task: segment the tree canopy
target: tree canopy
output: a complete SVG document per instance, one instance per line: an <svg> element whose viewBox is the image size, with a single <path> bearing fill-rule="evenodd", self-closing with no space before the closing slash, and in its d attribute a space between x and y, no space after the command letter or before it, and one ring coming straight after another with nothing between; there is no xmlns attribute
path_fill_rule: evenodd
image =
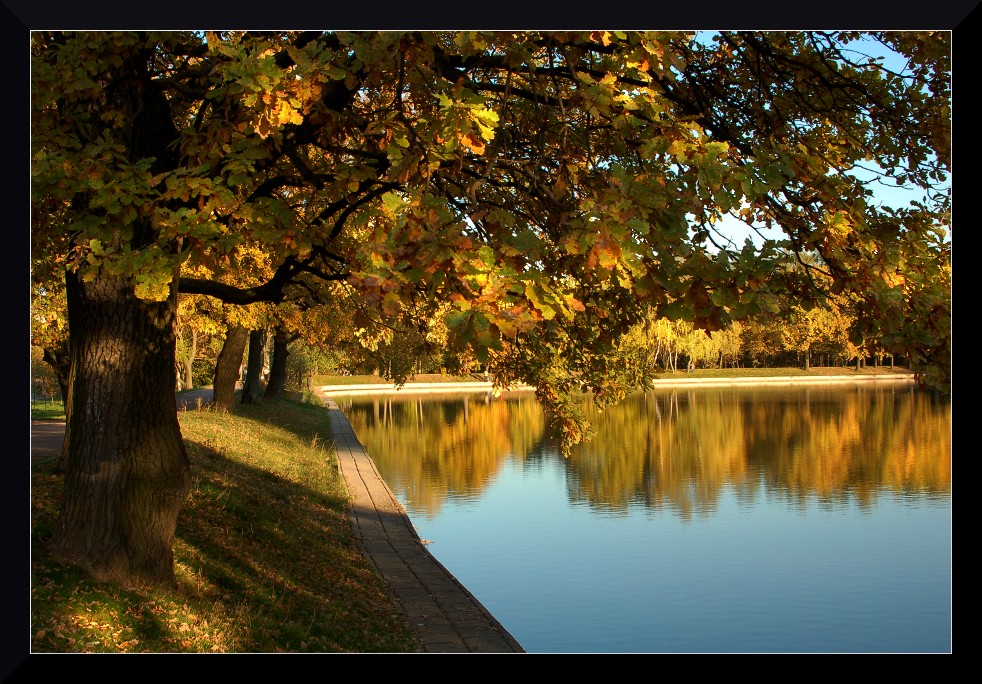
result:
<svg viewBox="0 0 982 684"><path fill-rule="evenodd" d="M209 295L230 304L285 301L314 294L317 281L333 282L353 309L354 334L384 339L386 331L446 329L446 346L475 355L499 382L527 381L573 442L581 436L567 396L586 389L601 403L617 400L628 389L616 381L619 338L653 310L707 330L774 308L775 295L807 307L830 296L851 298L856 310L853 336L877 339L891 353L907 356L924 381L942 389L950 382L950 34L944 32L41 32L32 33L32 204L33 279L49 287L63 279L66 287L73 362L67 476L80 478L107 458L125 471L145 444L122 445L93 427L100 415L131 399L147 348L172 355L175 292ZM89 568L116 563L104 576L160 577L160 573L110 561L67 533L55 542ZM872 185L881 180L921 190L923 200L898 208L877 204ZM727 214L759 227L776 227L780 239L728 241L721 221ZM896 70L877 55L899 54L905 66ZM118 354L106 354L107 339L127 339ZM107 373L130 399L111 398ZM132 408L120 413L129 423L150 420ZM165 435L180 428L162 421L156 429ZM167 411L162 394L153 411Z"/></svg>

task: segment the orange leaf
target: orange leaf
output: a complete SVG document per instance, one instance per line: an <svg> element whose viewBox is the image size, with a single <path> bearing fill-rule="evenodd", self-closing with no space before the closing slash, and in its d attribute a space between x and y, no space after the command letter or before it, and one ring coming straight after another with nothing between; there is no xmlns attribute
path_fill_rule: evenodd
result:
<svg viewBox="0 0 982 684"><path fill-rule="evenodd" d="M477 136L471 133L461 136L460 141L466 146L477 154L483 154L485 147L485 143Z"/></svg>

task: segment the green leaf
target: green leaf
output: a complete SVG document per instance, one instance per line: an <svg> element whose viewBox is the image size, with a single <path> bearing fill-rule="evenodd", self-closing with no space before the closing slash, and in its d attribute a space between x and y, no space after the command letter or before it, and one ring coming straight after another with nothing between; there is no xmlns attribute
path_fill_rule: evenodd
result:
<svg viewBox="0 0 982 684"><path fill-rule="evenodd" d="M547 320L552 320L555 316L557 312L553 305L556 303L555 297L540 284L535 282L530 281L525 284L525 296L536 310Z"/></svg>

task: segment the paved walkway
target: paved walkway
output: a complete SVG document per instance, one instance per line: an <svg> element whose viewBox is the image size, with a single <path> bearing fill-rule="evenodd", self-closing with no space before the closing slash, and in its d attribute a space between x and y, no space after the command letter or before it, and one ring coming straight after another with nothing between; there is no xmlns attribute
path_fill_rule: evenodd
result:
<svg viewBox="0 0 982 684"><path fill-rule="evenodd" d="M31 455L32 461L42 461L57 458L61 451L65 432L65 422L61 420L31 420Z"/></svg>
<svg viewBox="0 0 982 684"><path fill-rule="evenodd" d="M407 615L421 642L420 651L431 653L523 653L524 649L473 595L469 593L425 548L402 506L382 479L372 461L358 440L348 420L332 399L326 398L331 414L332 430L341 471L347 484L352 502L351 515L353 524L367 555L390 588L395 600Z"/></svg>

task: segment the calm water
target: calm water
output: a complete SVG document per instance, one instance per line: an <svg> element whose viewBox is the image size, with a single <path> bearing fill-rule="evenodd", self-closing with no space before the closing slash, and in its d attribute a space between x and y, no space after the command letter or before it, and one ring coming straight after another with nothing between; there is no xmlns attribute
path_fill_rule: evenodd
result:
<svg viewBox="0 0 982 684"><path fill-rule="evenodd" d="M432 553L498 618L529 652L949 652L951 648L951 406L899 383L839 387L661 389L632 397L621 405L588 415L598 434L564 460L532 394L435 396L402 394L338 400L355 430Z"/></svg>

